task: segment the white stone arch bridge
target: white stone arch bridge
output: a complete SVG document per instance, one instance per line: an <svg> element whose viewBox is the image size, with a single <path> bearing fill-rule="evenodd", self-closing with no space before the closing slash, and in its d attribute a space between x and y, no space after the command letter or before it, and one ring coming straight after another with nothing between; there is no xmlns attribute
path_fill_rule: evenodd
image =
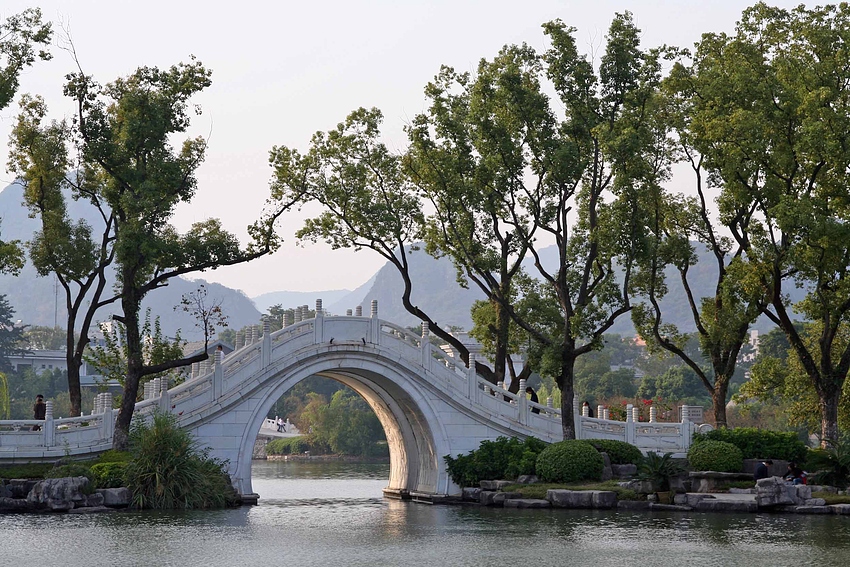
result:
<svg viewBox="0 0 850 567"><path fill-rule="evenodd" d="M501 436L536 437L551 443L562 439L560 410L529 401L485 381L458 360L433 347L426 333L422 337L394 324L379 319L374 301L371 316L324 316L319 299L315 319L304 320L272 333L266 332L221 360L218 353L211 369L168 391L157 380L146 386L145 400L136 405L137 416L147 415L158 408L176 415L180 425L191 431L212 456L228 461L233 485L247 502L256 498L251 485L251 460L254 443L267 413L280 396L303 379L316 375L338 380L358 392L373 409L384 428L389 446L391 469L386 495L421 498L458 492L448 476L443 456L456 456L478 448L481 442ZM46 459L106 449L110 446L116 412L97 406L93 415L62 420L48 415L46 421L0 421L0 462ZM694 426L688 422L641 424L583 417L576 411L576 427L580 437L598 437L626 440L645 448L679 451L687 449ZM31 431L34 424L41 424L41 431Z"/></svg>

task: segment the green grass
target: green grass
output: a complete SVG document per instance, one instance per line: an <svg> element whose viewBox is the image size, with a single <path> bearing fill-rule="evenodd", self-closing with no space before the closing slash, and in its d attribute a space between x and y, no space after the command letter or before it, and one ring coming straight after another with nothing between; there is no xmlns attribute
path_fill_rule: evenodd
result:
<svg viewBox="0 0 850 567"><path fill-rule="evenodd" d="M823 491L825 492L813 492L812 495L813 498L824 498L826 505L839 504L850 504L850 495L840 495Z"/></svg>
<svg viewBox="0 0 850 567"><path fill-rule="evenodd" d="M552 489L581 490L593 490L612 491L616 493L618 500L645 500L644 496L638 494L632 490L624 488L618 485L617 481L611 481L592 483L586 482L562 484L548 483L526 484L515 484L505 487L502 491L509 492L519 492L524 498L539 499L545 499L547 490Z"/></svg>
<svg viewBox="0 0 850 567"><path fill-rule="evenodd" d="M4 466L0 466L0 478L15 479L43 479L48 472L54 468L53 463L29 463L25 464Z"/></svg>

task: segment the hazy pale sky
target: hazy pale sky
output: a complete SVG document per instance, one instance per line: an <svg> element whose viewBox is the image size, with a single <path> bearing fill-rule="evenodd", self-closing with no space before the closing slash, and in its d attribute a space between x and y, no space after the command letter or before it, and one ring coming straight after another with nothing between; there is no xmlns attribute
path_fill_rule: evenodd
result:
<svg viewBox="0 0 850 567"><path fill-rule="evenodd" d="M425 108L423 88L443 64L472 72L481 58L492 58L503 44L524 42L541 51L548 46L540 24L558 17L578 29L576 36L585 53L598 56L604 49L604 35L615 12L632 11L646 48L663 44L691 47L704 31L732 31L741 11L753 2L733 0L614 0L466 1L344 0L307 2L115 0L1 0L0 19L33 6L41 6L45 18L68 28L84 71L103 84L145 65L167 67L194 55L213 71L213 85L192 101L202 105L203 115L194 118L192 135L209 136L207 159L198 172L199 190L193 203L180 209L174 223L184 231L194 222L216 216L245 242L245 227L258 217L269 189L268 151L274 144L306 149L314 131L331 129L356 107L377 107L383 110L385 139L391 148L404 148L403 125ZM283 220L284 247L276 254L245 265L208 272L201 276L244 291L250 296L277 290L312 291L358 287L384 263L372 252L333 251L322 245L297 245L292 236L307 212ZM73 108L61 94L64 75L75 68L66 52L54 47L54 60L39 63L24 73L20 92L41 93L55 118L71 115ZM18 108L15 103L0 113L0 158L6 166L8 135ZM3 166L0 178L4 187L13 180ZM798 1L775 1L776 5L792 8Z"/></svg>

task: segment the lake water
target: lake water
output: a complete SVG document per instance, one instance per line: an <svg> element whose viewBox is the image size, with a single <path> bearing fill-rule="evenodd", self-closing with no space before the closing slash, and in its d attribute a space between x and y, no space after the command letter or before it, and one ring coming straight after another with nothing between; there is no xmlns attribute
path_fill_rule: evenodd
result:
<svg viewBox="0 0 850 567"><path fill-rule="evenodd" d="M266 462L258 461L253 466L253 488L261 497L259 506L208 512L126 512L91 515L0 515L0 567L65 567L166 566L185 567L288 566L509 566L516 567L582 565L651 567L656 566L845 566L850 560L850 517L826 516L705 514L493 509L474 506L434 506L383 499L381 491L388 477L388 465Z"/></svg>

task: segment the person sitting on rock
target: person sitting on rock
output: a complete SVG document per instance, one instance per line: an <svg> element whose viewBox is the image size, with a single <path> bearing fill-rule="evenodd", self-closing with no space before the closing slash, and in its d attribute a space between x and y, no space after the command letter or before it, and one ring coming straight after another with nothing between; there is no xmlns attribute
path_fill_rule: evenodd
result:
<svg viewBox="0 0 850 567"><path fill-rule="evenodd" d="M788 469L787 472L783 478L787 481L791 482L796 485L802 484L806 484L806 475L800 467L794 462L790 462L788 465Z"/></svg>
<svg viewBox="0 0 850 567"><path fill-rule="evenodd" d="M760 462L756 467L754 473L754 482L764 478L768 478L770 476L769 471L769 467L773 464L772 460L766 460Z"/></svg>

